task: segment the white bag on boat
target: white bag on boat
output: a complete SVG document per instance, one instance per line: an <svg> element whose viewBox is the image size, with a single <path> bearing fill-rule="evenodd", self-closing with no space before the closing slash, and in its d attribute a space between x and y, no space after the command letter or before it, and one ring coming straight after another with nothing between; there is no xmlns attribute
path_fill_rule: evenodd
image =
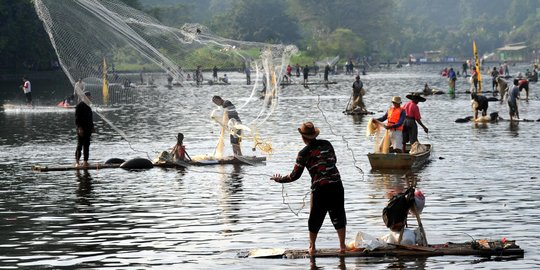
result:
<svg viewBox="0 0 540 270"><path fill-rule="evenodd" d="M403 232L403 236L400 244L405 245L415 245L416 243L416 235L414 231L407 228L405 228ZM387 243L392 244L398 244L398 243L400 232L396 232L392 231L390 233L380 238L384 241Z"/></svg>
<svg viewBox="0 0 540 270"><path fill-rule="evenodd" d="M428 151L428 147L426 145L420 144L417 140L415 143L411 145L411 148L409 152L412 156L412 154L417 154L422 153Z"/></svg>
<svg viewBox="0 0 540 270"><path fill-rule="evenodd" d="M371 251L376 249L379 248L384 248L388 245L385 242L368 234L362 232L358 232L354 240L350 242L347 246L347 247L351 249L358 248L356 249L363 248L367 249Z"/></svg>

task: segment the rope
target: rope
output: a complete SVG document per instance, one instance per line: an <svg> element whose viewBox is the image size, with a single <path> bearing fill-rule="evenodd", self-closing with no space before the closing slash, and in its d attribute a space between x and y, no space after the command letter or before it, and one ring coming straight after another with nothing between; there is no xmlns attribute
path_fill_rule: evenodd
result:
<svg viewBox="0 0 540 270"><path fill-rule="evenodd" d="M352 159L353 159L353 165L360 173L362 177L362 180L364 180L364 175L365 175L363 171L357 164L357 160L354 153L353 149L349 146L349 142L348 141L345 137L344 135L339 135L335 133L333 127L328 120L323 110L321 109L320 104L320 95L318 95L317 106L318 109L323 117L324 120L329 127L332 134L335 136L341 137L342 141L344 141L346 145L347 150L350 151Z"/></svg>
<svg viewBox="0 0 540 270"><path fill-rule="evenodd" d="M285 191L285 186L286 185L282 184L282 200L283 204L287 205L289 209L295 216L299 216L300 211L304 208L306 204L305 202L306 198L310 193L312 191L307 192L304 196L302 200L302 205L298 211L294 211L290 205L290 203L286 202L286 197L288 197L288 195Z"/></svg>

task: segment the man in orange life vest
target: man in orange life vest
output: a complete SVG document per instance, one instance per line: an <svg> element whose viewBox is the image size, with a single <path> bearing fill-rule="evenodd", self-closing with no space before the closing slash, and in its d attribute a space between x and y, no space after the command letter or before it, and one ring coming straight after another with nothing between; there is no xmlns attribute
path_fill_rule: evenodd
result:
<svg viewBox="0 0 540 270"><path fill-rule="evenodd" d="M387 123L384 127L390 132L390 136L391 146L395 152L399 153L403 152L403 132L402 134L404 120L405 122L406 115L405 111L401 107L401 98L398 96L392 96L392 102L393 106L389 108L386 114L380 118L374 120L382 122L387 120Z"/></svg>

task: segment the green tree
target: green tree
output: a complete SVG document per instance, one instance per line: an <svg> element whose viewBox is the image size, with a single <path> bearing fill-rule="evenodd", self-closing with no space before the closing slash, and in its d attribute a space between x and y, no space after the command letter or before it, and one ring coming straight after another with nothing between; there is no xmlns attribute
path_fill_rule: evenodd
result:
<svg viewBox="0 0 540 270"><path fill-rule="evenodd" d="M228 37L240 40L264 42L292 42L298 40L299 36L298 26L296 21L286 13L286 4L285 0L267 1L237 0L233 5L231 9L221 16L217 16L212 25L218 29L218 33L224 34Z"/></svg>
<svg viewBox="0 0 540 270"><path fill-rule="evenodd" d="M366 51L366 45L365 41L356 34L351 31L350 29L338 28L326 37L321 39L317 42L316 51L318 56L327 55L331 56L338 55L348 58L357 56L361 55L365 55Z"/></svg>

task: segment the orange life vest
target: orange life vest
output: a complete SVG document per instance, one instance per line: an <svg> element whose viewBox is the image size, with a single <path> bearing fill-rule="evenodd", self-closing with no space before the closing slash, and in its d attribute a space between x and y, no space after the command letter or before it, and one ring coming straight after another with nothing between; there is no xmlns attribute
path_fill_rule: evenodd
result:
<svg viewBox="0 0 540 270"><path fill-rule="evenodd" d="M393 106L388 110L387 115L387 124L388 126L392 126L398 123L399 121L402 110L402 107L396 108ZM400 127L394 128L394 130L403 130L403 125L398 126Z"/></svg>

